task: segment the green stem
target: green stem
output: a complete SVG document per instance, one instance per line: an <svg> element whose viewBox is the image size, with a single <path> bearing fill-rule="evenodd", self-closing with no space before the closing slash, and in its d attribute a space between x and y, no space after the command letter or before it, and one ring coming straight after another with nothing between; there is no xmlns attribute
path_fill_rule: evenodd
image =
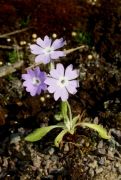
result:
<svg viewBox="0 0 121 180"><path fill-rule="evenodd" d="M69 131L71 131L72 127L72 115L71 108L67 100L66 102L62 102L62 109L61 109L63 116L65 125L66 125Z"/></svg>
<svg viewBox="0 0 121 180"><path fill-rule="evenodd" d="M51 70L55 68L55 66L54 62L50 62L49 66L49 70Z"/></svg>
<svg viewBox="0 0 121 180"><path fill-rule="evenodd" d="M72 120L72 113L71 108L67 100L67 105L69 113L69 118L71 122Z"/></svg>

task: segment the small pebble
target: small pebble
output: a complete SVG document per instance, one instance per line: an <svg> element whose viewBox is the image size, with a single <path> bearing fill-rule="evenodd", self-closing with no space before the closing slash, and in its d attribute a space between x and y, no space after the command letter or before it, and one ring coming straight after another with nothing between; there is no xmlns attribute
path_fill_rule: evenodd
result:
<svg viewBox="0 0 121 180"><path fill-rule="evenodd" d="M73 31L71 34L74 38L77 34L77 33Z"/></svg>
<svg viewBox="0 0 121 180"><path fill-rule="evenodd" d="M44 160L49 160L50 159L50 155L46 155L44 158L46 159Z"/></svg>
<svg viewBox="0 0 121 180"><path fill-rule="evenodd" d="M102 149L98 149L98 153L102 155L105 155L106 154L106 150L104 148Z"/></svg>
<svg viewBox="0 0 121 180"><path fill-rule="evenodd" d="M104 165L105 163L105 157L101 157L98 163L101 165Z"/></svg>
<svg viewBox="0 0 121 180"><path fill-rule="evenodd" d="M37 38L37 34L35 33L33 33L32 36L32 38L35 38L33 39Z"/></svg>
<svg viewBox="0 0 121 180"><path fill-rule="evenodd" d="M91 177L94 177L94 170L91 168L90 167L89 174Z"/></svg>
<svg viewBox="0 0 121 180"><path fill-rule="evenodd" d="M19 135L15 134L13 134L12 136L11 134L11 139L10 144L18 144L21 139Z"/></svg>
<svg viewBox="0 0 121 180"><path fill-rule="evenodd" d="M55 33L53 33L52 36L53 38L57 38L57 34Z"/></svg>
<svg viewBox="0 0 121 180"><path fill-rule="evenodd" d="M102 139L99 143L97 148L99 149L103 148L103 143Z"/></svg>
<svg viewBox="0 0 121 180"><path fill-rule="evenodd" d="M91 164L90 162L88 166L94 169L97 167L97 161L95 159Z"/></svg>
<svg viewBox="0 0 121 180"><path fill-rule="evenodd" d="M64 151L67 152L69 151L69 145L66 143L64 147Z"/></svg>
<svg viewBox="0 0 121 180"><path fill-rule="evenodd" d="M113 159L114 157L114 152L113 152L110 150L108 150L108 159Z"/></svg>
<svg viewBox="0 0 121 180"><path fill-rule="evenodd" d="M54 148L50 148L49 150L49 154L52 155L54 154L55 150Z"/></svg>
<svg viewBox="0 0 121 180"><path fill-rule="evenodd" d="M118 171L121 175L121 163L120 166L118 167Z"/></svg>
<svg viewBox="0 0 121 180"><path fill-rule="evenodd" d="M53 162L57 162L58 160L58 156L54 155L51 157L51 159Z"/></svg>
<svg viewBox="0 0 121 180"><path fill-rule="evenodd" d="M93 57L90 53L88 56L89 61L90 59L91 61Z"/></svg>
<svg viewBox="0 0 121 180"><path fill-rule="evenodd" d="M96 170L96 174L98 174L102 172L103 170L103 168L101 167L97 168L96 168L95 172Z"/></svg>

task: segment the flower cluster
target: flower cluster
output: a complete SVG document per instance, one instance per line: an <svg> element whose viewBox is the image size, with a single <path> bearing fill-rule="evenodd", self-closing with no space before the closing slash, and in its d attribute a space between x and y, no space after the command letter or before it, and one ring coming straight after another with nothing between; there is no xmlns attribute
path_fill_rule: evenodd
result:
<svg viewBox="0 0 121 180"><path fill-rule="evenodd" d="M58 100L60 97L62 101L66 101L69 97L69 93L74 95L77 91L78 86L79 88L79 81L75 79L79 76L79 71L77 70L73 70L73 67L71 63L65 70L64 67L61 63L58 63L55 68L51 69L49 74L48 75L44 72L41 71L39 67L34 68L36 69L30 70L32 69L27 70L27 74L22 74L22 79L24 80L23 85L26 89L27 92L30 92L31 96L39 95L43 89L43 91L47 90L51 93L54 93L54 100ZM65 42L62 37L61 39L57 39L53 42L52 43L52 39L47 36L45 36L43 41L41 38L37 38L36 44L34 44L30 45L31 52L36 55L35 60L36 63L41 63L46 64L51 62L60 57L66 56L64 51L57 50L65 45Z"/></svg>

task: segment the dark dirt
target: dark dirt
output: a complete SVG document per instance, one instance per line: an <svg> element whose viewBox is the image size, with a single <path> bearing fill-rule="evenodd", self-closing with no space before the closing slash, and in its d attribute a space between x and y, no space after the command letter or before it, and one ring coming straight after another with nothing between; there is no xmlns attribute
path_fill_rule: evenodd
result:
<svg viewBox="0 0 121 180"><path fill-rule="evenodd" d="M0 35L22 29L27 27L27 30L10 35L6 35L6 37L0 38L0 71L3 71L3 66L5 66L5 71L6 75L0 77L0 179L7 180L35 180L45 179L64 180L68 179L73 180L121 180L121 96L121 60L120 45L119 41L120 29L116 23L120 24L121 19L120 6L118 6L118 11L116 9L118 2L111 1L109 4L110 5L106 13L112 13L110 17L112 21L111 29L105 28L105 21L101 19L103 14L98 11L101 7L106 10L107 4L105 6L97 4L96 9L94 14L92 14L94 7L89 4L82 3L83 17L85 18L81 23L85 22L85 26L89 28L87 18L91 13L91 17L95 17L93 27L90 31L93 35L93 47L86 43L89 41L81 42L74 36L71 36L71 32L75 30L77 32L81 25L79 17L80 13L78 6L79 1L75 2L72 0L67 12L64 11L68 4L67 0L63 4L59 0L60 6L59 11L54 12L59 17L61 23L54 27L54 32L51 23L47 26L49 16L45 8L42 12L46 14L44 16L45 22L39 34L40 26L37 25L40 15L37 16L40 6L36 10L32 11L32 5L36 6L36 1L32 4L31 0L29 0L29 10L28 4L20 0L18 4L14 1L0 1L2 16L0 22L1 26ZM61 143L59 148L55 148L53 141L59 131L53 131L40 141L33 143L24 142L24 137L38 127L50 125L57 123L54 116L59 110L59 101L55 102L52 96L47 93L39 96L33 97L26 93L22 86L21 74L25 72L25 68L31 65L33 61L33 57L30 53L29 48L29 43L33 42L36 38L32 35L37 33L42 38L45 34L45 27L50 28L50 34L55 33L60 35L61 27L67 29L62 31L62 35L67 36L67 45L66 49L76 47L84 43L89 47L76 51L61 59L62 63L66 66L71 63L80 68L80 87L76 96L70 96L69 102L72 106L72 111L74 115L80 114L85 111L83 120L102 124L112 136L112 139L109 141L101 139L93 130L79 128L74 136L66 135ZM24 64L18 68L15 72L11 73L6 68L16 62L16 60L24 60ZM73 6L78 9L75 14L74 18L78 17L76 22L71 22L69 13L74 11ZM53 9L57 6L56 1L54 1L54 6L49 9L51 13L51 19L54 25L57 20L52 13ZM17 49L17 55L11 58L10 53ZM86 7L92 7L88 15L84 12ZM45 4L41 2L43 7L51 1L48 0ZM58 14L63 9L62 17ZM62 18L66 17L65 22L61 22ZM27 22L28 13L31 19ZM111 5L115 5L115 9L111 9ZM117 37L112 40L117 31ZM9 23L3 21L8 18ZM35 28L30 25L34 22ZM20 11L24 7L25 12ZM110 50L108 48L111 41ZM30 12L34 15L32 18ZM110 36L113 31L113 37ZM20 47L19 51L16 47ZM69 22L69 28L67 25ZM103 28L101 30L101 24ZM106 35L106 40L104 40Z"/></svg>

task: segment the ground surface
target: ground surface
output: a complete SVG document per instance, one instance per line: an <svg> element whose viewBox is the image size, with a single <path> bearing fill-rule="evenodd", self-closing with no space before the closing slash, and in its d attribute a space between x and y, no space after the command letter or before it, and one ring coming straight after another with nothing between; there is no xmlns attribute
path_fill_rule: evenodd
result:
<svg viewBox="0 0 121 180"><path fill-rule="evenodd" d="M111 140L109 141L101 139L94 131L87 129L77 129L75 136L66 135L61 143L59 148L55 148L53 141L59 130L53 131L40 141L33 143L24 142L24 137L38 127L50 125L56 123L54 116L59 110L59 101L55 102L52 95L46 93L36 97L32 97L27 93L25 91L22 86L21 74L25 72L25 68L29 66L33 63L33 57L30 52L28 43L32 43L36 39L34 29L29 26L25 23L27 29L23 29L20 25L20 16L16 22L15 27L5 24L2 26L0 36L4 35L5 36L0 38L0 179L8 180L17 179L23 180L46 179L64 180L68 179L73 180L121 180L121 99L120 95L121 91L121 55L118 51L113 57L113 62L106 59L98 53L96 52L95 47L86 46L85 48L71 53L61 60L64 64L66 66L71 63L76 67L80 67L80 87L77 94L74 96L70 96L69 102L72 106L73 115L80 114L84 111L86 111L82 119L87 121L102 124L112 136ZM82 45L72 36L67 41L67 49ZM15 30L21 30L8 35L4 34L13 32ZM14 9L11 9L14 15Z"/></svg>

